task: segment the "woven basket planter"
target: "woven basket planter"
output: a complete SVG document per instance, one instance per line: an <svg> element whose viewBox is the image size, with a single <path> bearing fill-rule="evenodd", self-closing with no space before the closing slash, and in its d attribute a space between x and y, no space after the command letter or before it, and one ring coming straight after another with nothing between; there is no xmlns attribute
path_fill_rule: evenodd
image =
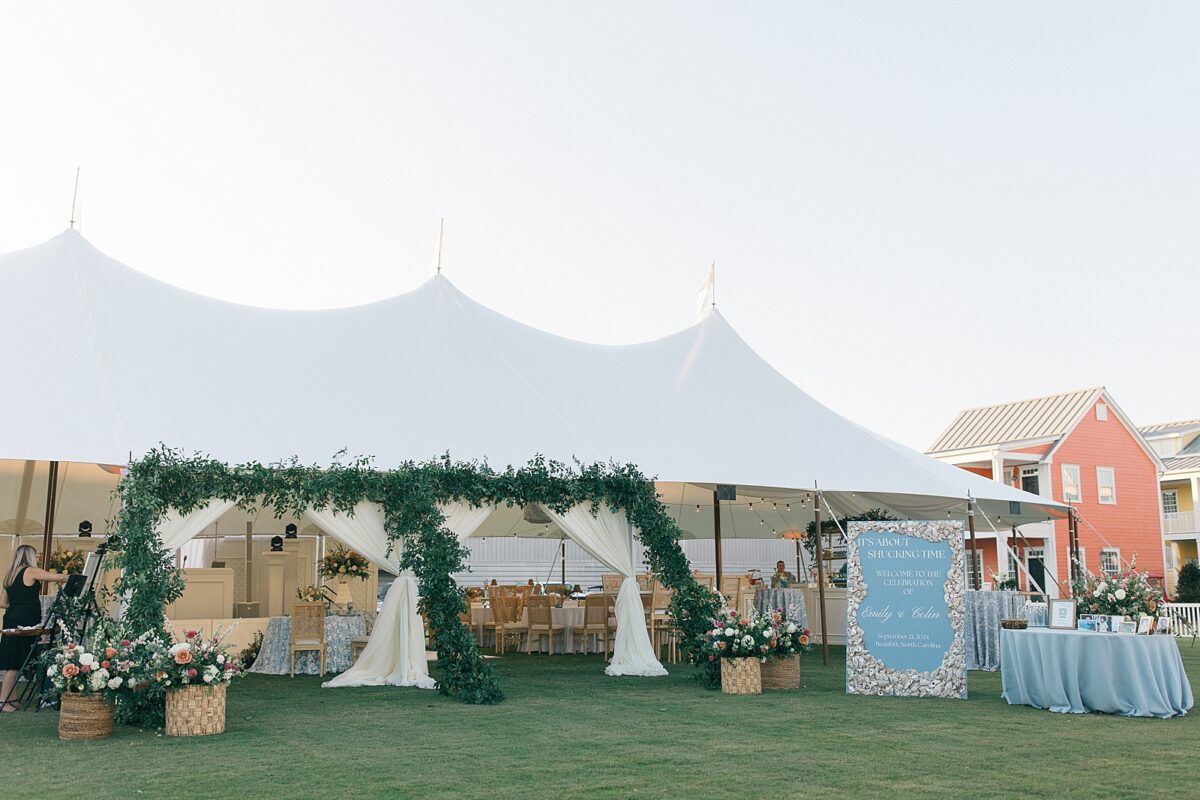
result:
<svg viewBox="0 0 1200 800"><path fill-rule="evenodd" d="M61 696L60 713L58 727L58 735L60 739L67 740L94 739L105 738L111 735L113 728L113 706L101 697L96 695L68 692Z"/></svg>
<svg viewBox="0 0 1200 800"><path fill-rule="evenodd" d="M202 685L191 685L169 690L166 697L165 732L166 736L197 736L219 734L225 731L225 712L226 686L222 684L216 686Z"/></svg>
<svg viewBox="0 0 1200 800"><path fill-rule="evenodd" d="M760 661L756 658L724 658L720 660L721 678L721 689L723 693L734 694L761 694L762 688Z"/></svg>
<svg viewBox="0 0 1200 800"><path fill-rule="evenodd" d="M800 685L800 657L797 653L789 656L776 657L761 665L761 681L763 689L798 689Z"/></svg>

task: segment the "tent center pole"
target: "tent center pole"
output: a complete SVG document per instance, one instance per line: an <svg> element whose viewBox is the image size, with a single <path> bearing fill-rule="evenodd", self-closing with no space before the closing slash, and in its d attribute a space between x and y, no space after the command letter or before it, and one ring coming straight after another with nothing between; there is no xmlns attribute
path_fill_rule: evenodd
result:
<svg viewBox="0 0 1200 800"><path fill-rule="evenodd" d="M49 571L49 564L53 542L53 530L55 522L55 511L59 465L59 461L50 461L49 466L46 507L43 535L43 544L41 558L41 568ZM49 587L49 581L41 581L41 593L46 594Z"/></svg>
<svg viewBox="0 0 1200 800"><path fill-rule="evenodd" d="M719 503L720 503L718 491L714 489L713 493L714 511L714 537L716 592L721 595L722 573L721 523L720 516Z"/></svg>
<svg viewBox="0 0 1200 800"><path fill-rule="evenodd" d="M826 607L824 558L822 545L820 504L822 499L820 494L816 492L814 506L814 521L815 525L814 538L817 564L819 604L819 614L821 625L822 649L823 664L827 666L829 661L828 637Z"/></svg>
<svg viewBox="0 0 1200 800"><path fill-rule="evenodd" d="M975 524L974 517L974 501L969 496L968 501L967 519L972 552L972 564L971 585L973 589L977 591L981 589L982 570L981 566L981 562L977 545Z"/></svg>

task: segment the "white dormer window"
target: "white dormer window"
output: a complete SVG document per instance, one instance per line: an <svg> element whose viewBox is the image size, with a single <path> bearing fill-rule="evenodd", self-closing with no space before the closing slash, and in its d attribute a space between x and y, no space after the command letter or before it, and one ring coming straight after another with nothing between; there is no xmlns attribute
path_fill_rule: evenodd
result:
<svg viewBox="0 0 1200 800"><path fill-rule="evenodd" d="M1097 421L1107 421L1108 417L1108 410L1106 404L1102 403L1098 403L1095 408L1096 417Z"/></svg>

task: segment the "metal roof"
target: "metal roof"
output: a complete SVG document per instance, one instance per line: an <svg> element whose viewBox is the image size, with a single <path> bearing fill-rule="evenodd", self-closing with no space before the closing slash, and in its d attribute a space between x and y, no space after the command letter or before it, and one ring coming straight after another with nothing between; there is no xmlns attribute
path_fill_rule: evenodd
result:
<svg viewBox="0 0 1200 800"><path fill-rule="evenodd" d="M1162 459L1166 472L1179 472L1200 470L1200 455L1186 455L1167 458Z"/></svg>
<svg viewBox="0 0 1200 800"><path fill-rule="evenodd" d="M1138 430L1145 436L1170 434L1184 432L1197 429L1200 429L1200 419L1187 420L1163 423L1145 426L1140 426Z"/></svg>
<svg viewBox="0 0 1200 800"><path fill-rule="evenodd" d="M930 447L930 453L1009 443L1034 439L1057 438L1068 432L1072 425L1103 392L1102 386L1009 403L964 410Z"/></svg>

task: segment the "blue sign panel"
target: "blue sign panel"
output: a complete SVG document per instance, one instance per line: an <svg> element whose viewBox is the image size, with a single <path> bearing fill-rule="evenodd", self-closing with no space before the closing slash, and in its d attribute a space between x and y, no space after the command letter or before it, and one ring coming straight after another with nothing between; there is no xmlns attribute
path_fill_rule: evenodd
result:
<svg viewBox="0 0 1200 800"><path fill-rule="evenodd" d="M952 552L949 542L931 542L894 532L868 532L857 536L857 552L867 593L857 606L857 622L863 633L866 649L887 667L896 670L932 671L940 666L954 638L945 597L946 581L952 566Z"/></svg>

